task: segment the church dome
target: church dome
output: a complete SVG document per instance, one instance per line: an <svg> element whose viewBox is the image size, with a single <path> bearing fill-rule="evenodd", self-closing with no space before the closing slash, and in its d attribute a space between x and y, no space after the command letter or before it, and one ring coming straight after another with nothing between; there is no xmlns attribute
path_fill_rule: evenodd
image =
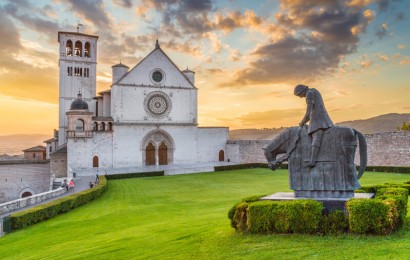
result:
<svg viewBox="0 0 410 260"><path fill-rule="evenodd" d="M78 95L78 98L71 103L71 107L70 110L88 110L88 104L82 99L82 95L80 92Z"/></svg>

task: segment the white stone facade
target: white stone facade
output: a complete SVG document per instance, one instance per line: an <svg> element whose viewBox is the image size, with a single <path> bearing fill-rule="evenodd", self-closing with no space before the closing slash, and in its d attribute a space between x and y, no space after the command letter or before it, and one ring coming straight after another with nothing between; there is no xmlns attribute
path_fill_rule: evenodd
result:
<svg viewBox="0 0 410 260"><path fill-rule="evenodd" d="M113 72L113 82L110 88L93 97L94 103L88 101L88 95L83 95L83 99L88 105L88 110L70 107L64 112L66 116L65 127L59 129L65 131L67 138L67 173L69 177L75 172L95 167L106 168L137 167L147 165L190 164L226 161L226 145L228 137L228 128L223 127L215 128L198 128L197 121L197 89L195 85L195 73L190 70L181 71L163 51L157 43L155 49L137 65L130 70L125 64L119 64L112 66ZM94 85L89 90L96 90ZM70 95L79 93L74 91Z"/></svg>

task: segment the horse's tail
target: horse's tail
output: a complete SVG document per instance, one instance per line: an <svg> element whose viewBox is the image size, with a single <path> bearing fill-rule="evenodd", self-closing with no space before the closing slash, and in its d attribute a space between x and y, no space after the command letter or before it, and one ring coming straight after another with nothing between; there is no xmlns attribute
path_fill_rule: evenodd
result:
<svg viewBox="0 0 410 260"><path fill-rule="evenodd" d="M367 162L367 144L365 138L362 133L358 132L357 130L353 129L354 132L357 136L359 140L360 159L360 165L359 172L357 176L357 177L359 180L362 176L366 168Z"/></svg>

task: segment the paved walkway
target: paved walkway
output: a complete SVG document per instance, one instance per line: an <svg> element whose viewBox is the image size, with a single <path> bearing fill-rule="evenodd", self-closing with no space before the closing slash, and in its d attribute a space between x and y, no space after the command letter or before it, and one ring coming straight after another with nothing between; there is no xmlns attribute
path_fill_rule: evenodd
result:
<svg viewBox="0 0 410 260"><path fill-rule="evenodd" d="M89 183L91 180L94 184L95 178L95 176L80 176L82 177L75 178L75 188L74 192L80 192L84 190L89 189ZM69 191L61 195L39 203L26 207L22 208L18 210L1 215L0 214L0 218L10 215L10 214L19 212L35 206L41 205L60 198L73 194L73 193Z"/></svg>

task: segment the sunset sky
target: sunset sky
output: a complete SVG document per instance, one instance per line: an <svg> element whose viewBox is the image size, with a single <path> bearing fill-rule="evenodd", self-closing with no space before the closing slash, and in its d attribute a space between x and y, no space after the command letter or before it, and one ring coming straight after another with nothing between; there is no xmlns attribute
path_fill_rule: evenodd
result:
<svg viewBox="0 0 410 260"><path fill-rule="evenodd" d="M198 0L110 0L52 0L46 1L12 0L8 1L0 0L0 135L21 134L52 134L52 130L58 127L58 31L75 31L77 23L83 24L81 32L98 36L97 92L107 89L111 80L111 66L121 62L132 68L155 47L155 39L159 40L161 47L182 70L188 67L196 72L196 85L198 89L199 126L228 126L232 129L247 128L267 128L297 125L303 117L306 105L304 100L293 95L293 87L300 83L316 88L322 93L328 111L334 122L367 118L388 113L410 113L410 0L265 0L220 1Z"/></svg>

